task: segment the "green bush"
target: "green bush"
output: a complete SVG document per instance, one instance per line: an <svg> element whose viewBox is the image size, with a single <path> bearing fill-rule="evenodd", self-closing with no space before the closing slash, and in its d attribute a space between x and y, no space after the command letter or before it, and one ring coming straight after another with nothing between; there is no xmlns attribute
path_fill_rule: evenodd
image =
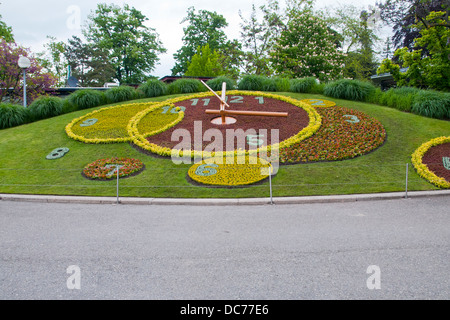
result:
<svg viewBox="0 0 450 320"><path fill-rule="evenodd" d="M109 103L115 103L119 102L132 100L137 98L137 94L135 89L133 87L127 86L118 86L120 87L116 87L109 89L105 92L105 96L106 98Z"/></svg>
<svg viewBox="0 0 450 320"><path fill-rule="evenodd" d="M238 84L238 89L240 90L259 91L263 91L265 80L266 82L266 88L267 86L267 78L263 76L257 75L245 75Z"/></svg>
<svg viewBox="0 0 450 320"><path fill-rule="evenodd" d="M366 101L370 103L382 105L381 101L385 95L385 93L381 90L382 89L378 87L373 91L372 91L370 95L367 97Z"/></svg>
<svg viewBox="0 0 450 320"><path fill-rule="evenodd" d="M65 114L73 112L79 110L75 107L77 106L72 105L66 97L64 100L63 98L63 107L62 114Z"/></svg>
<svg viewBox="0 0 450 320"><path fill-rule="evenodd" d="M450 93L446 93L428 90L421 90L415 95L411 110L412 112L416 114L432 118L443 119L450 119Z"/></svg>
<svg viewBox="0 0 450 320"><path fill-rule="evenodd" d="M179 79L171 83L168 87L168 91L170 94L174 94L193 93L200 92L208 90L199 80L195 79L183 78L184 79Z"/></svg>
<svg viewBox="0 0 450 320"><path fill-rule="evenodd" d="M286 78L275 78L276 87L276 91L279 92L289 92L290 90L290 79Z"/></svg>
<svg viewBox="0 0 450 320"><path fill-rule="evenodd" d="M0 129L3 129L21 125L27 122L29 118L29 110L20 105L16 105L8 103L0 103Z"/></svg>
<svg viewBox="0 0 450 320"><path fill-rule="evenodd" d="M414 100L416 96L420 90L416 88L408 87L402 87L400 88L396 88L390 89L384 93L384 97L382 99L382 104L399 110L404 111L410 112Z"/></svg>
<svg viewBox="0 0 450 320"><path fill-rule="evenodd" d="M215 91L221 91L222 89L222 83L225 82L227 90L232 90L236 89L236 85L234 80L228 77L224 76L220 76L213 79L207 81L206 83L209 87Z"/></svg>
<svg viewBox="0 0 450 320"><path fill-rule="evenodd" d="M75 110L92 108L105 104L105 98L104 93L96 90L88 89L81 89L83 90L78 90L73 93L69 95L68 100L71 105L74 106Z"/></svg>
<svg viewBox="0 0 450 320"><path fill-rule="evenodd" d="M376 89L375 86L368 82L357 80L342 79L342 80L333 81L325 85L324 90L324 94L331 97L341 99L351 100L356 101L367 101Z"/></svg>
<svg viewBox="0 0 450 320"><path fill-rule="evenodd" d="M318 86L318 84L316 78L312 77L304 77L306 78L292 79L290 82L290 87L289 91L297 93L312 93L313 89Z"/></svg>
<svg viewBox="0 0 450 320"><path fill-rule="evenodd" d="M37 99L28 107L30 114L32 120L38 120L45 119L60 115L63 113L63 106L64 104L62 99L57 97L47 96L42 96Z"/></svg>
<svg viewBox="0 0 450 320"><path fill-rule="evenodd" d="M326 84L324 83L319 83L312 87L311 92L309 93L316 94L322 94L323 96L324 92L324 89Z"/></svg>
<svg viewBox="0 0 450 320"><path fill-rule="evenodd" d="M277 86L276 79L272 78L264 77L262 77L262 86L261 91L265 91L268 92L268 91L275 92L277 91Z"/></svg>
<svg viewBox="0 0 450 320"><path fill-rule="evenodd" d="M161 81L157 79L151 79L140 86L139 86L138 90L142 92L144 96L148 98L162 96L167 94L168 93L168 89L166 84Z"/></svg>
<svg viewBox="0 0 450 320"><path fill-rule="evenodd" d="M290 88L290 83L289 79L285 78L280 78L276 77L274 78L262 77L262 91L279 92L288 92Z"/></svg>

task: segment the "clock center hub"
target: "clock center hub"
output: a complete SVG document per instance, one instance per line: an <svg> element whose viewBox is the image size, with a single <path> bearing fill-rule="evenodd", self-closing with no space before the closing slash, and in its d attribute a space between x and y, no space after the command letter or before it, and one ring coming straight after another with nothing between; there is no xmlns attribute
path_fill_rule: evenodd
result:
<svg viewBox="0 0 450 320"><path fill-rule="evenodd" d="M227 116L226 115L224 119L225 121L224 123L222 117L217 117L211 120L211 123L217 125L226 125L233 124L237 122L237 119L233 117Z"/></svg>

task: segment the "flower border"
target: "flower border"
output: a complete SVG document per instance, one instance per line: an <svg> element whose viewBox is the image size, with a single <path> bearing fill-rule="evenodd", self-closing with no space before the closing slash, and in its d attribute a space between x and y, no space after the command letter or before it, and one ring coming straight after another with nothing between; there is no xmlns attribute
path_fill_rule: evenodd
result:
<svg viewBox="0 0 450 320"><path fill-rule="evenodd" d="M138 126L140 120L151 110L147 109L137 114L130 121L127 128L134 144L143 149L159 155L170 157L174 151L177 156L181 157L185 156L193 158L197 157L206 158L221 156L242 155L257 154L261 152L269 152L273 148L278 148L287 147L295 143L305 139L311 136L320 128L322 121L321 117L317 111L311 106L296 99L290 97L255 91L243 91L233 90L226 93L232 95L260 96L280 100L289 103L305 110L308 114L310 120L309 125L293 136L279 143L252 150L239 150L220 152L215 153L193 150L186 152L160 146L150 142L144 138L164 131L175 125L165 127L150 134L143 135L139 133ZM204 92L191 95L178 97L173 99L167 100L158 104L154 107L173 105L178 102L193 99L211 96L211 92ZM179 120L177 123L181 121L184 116L184 112L180 112ZM218 92L219 96L222 93Z"/></svg>
<svg viewBox="0 0 450 320"><path fill-rule="evenodd" d="M443 136L431 140L423 144L417 149L415 151L412 155L412 162L418 174L423 178L440 188L450 188L450 182L443 178L439 177L429 169L427 165L422 162L423 157L429 149L435 146L446 143L450 143L450 136Z"/></svg>

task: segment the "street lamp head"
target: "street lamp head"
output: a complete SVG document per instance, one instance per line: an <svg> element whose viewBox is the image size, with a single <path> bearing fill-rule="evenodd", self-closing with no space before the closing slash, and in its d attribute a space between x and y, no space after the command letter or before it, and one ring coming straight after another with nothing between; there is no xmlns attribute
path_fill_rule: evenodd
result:
<svg viewBox="0 0 450 320"><path fill-rule="evenodd" d="M20 55L18 62L19 67L23 69L26 69L30 67L31 65L31 61L27 57L21 56Z"/></svg>

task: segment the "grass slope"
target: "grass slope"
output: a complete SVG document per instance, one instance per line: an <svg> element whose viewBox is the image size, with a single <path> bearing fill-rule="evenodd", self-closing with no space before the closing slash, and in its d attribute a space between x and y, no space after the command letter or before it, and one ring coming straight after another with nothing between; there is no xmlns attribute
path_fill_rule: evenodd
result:
<svg viewBox="0 0 450 320"><path fill-rule="evenodd" d="M65 126L73 119L99 108L84 110L13 128L0 131L0 193L44 194L102 196L115 196L116 188L115 181L90 181L82 177L81 172L85 165L101 158L120 157L138 158L145 163L146 170L138 176L120 180L120 196L200 198L213 197L222 198L269 197L269 182L246 188L231 189L194 186L186 181L186 176L190 165L174 165L171 160L145 155L136 150L127 143L95 145L81 143L68 138L64 130ZM367 155L350 160L335 162L303 164L282 166L277 175L273 178L274 196L321 195L405 191L406 163L410 163L411 154L424 142L436 137L450 135L450 122L427 118L376 105L329 98L320 95L283 93L299 100L310 98L332 100L339 105L358 110L378 119L385 126L387 133L387 141L382 147ZM434 186L418 176L410 164L409 177L409 190L435 190ZM71 149L63 158L55 160L45 160L46 155L59 146ZM166 96L139 101L159 101L171 98Z"/></svg>

